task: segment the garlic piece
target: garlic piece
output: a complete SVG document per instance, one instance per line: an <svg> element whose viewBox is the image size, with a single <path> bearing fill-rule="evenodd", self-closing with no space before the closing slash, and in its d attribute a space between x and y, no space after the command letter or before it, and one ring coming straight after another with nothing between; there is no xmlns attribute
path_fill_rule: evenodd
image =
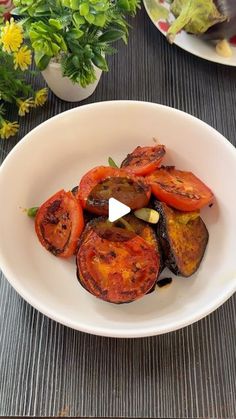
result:
<svg viewBox="0 0 236 419"><path fill-rule="evenodd" d="M232 50L230 46L228 41L225 39L218 41L216 45L216 50L217 54L225 58L230 58L232 55Z"/></svg>
<svg viewBox="0 0 236 419"><path fill-rule="evenodd" d="M142 208L135 211L134 210L134 215L138 218L142 220L150 223L155 224L159 221L159 214L156 210L148 208Z"/></svg>

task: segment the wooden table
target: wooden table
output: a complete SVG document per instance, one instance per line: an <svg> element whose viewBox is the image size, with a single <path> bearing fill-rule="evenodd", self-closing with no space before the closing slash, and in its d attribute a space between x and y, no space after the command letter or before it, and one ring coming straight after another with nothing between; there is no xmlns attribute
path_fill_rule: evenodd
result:
<svg viewBox="0 0 236 419"><path fill-rule="evenodd" d="M130 340L105 338L84 334L67 328L47 318L28 305L14 290L2 275L0 283L0 416L46 416L137 418L236 418L236 329L235 296L231 298L221 307L208 317L182 330L157 337ZM38 112L34 112L24 119L19 136L0 143L2 161L16 143L35 126L52 116L70 108L87 103L117 99L135 99L165 104L189 112L216 128L235 145L236 137L236 68L223 66L202 60L183 51L175 46L170 46L150 21L143 7L135 19L131 21L133 28L130 33L128 47L119 43L118 54L109 58L110 71L103 75L95 94L83 103L65 103L50 94L47 105ZM36 79L33 83L42 87L42 79Z"/></svg>

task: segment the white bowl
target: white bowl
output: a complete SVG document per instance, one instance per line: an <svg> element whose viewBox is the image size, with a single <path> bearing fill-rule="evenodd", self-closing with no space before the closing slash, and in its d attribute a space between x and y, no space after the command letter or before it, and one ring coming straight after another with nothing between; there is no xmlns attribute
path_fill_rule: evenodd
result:
<svg viewBox="0 0 236 419"><path fill-rule="evenodd" d="M188 325L204 317L217 308L233 294L236 288L236 268L235 243L236 219L235 215L236 201L235 187L236 169L236 150L222 135L203 122L183 112L157 104L131 101L114 101L97 103L76 108L58 115L40 125L29 133L14 148L4 161L0 170L1 215L0 220L0 264L5 275L11 284L26 301L43 313L53 319L72 328L98 335L117 337L138 337L155 335L175 330ZM174 277L172 284L129 304L115 305L107 303L95 298L82 288L77 280L74 260L65 261L53 256L40 245L34 231L34 222L21 209L39 205L58 190L62 188L69 189L78 184L81 176L88 170L96 165L107 164L107 159L110 155L118 163L138 145L153 145L153 136L167 146L168 151L165 163L174 164L180 169L192 171L213 189L217 201L211 208L207 207L201 213L208 228L210 236L205 256L197 273L189 278Z"/></svg>

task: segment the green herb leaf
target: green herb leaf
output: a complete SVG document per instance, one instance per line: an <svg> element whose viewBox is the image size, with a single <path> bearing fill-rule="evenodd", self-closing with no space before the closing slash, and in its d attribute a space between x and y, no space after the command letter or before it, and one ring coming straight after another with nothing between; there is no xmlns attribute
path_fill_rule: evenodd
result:
<svg viewBox="0 0 236 419"><path fill-rule="evenodd" d="M40 207L32 207L27 210L27 214L28 216L33 218L34 217L35 217L39 208Z"/></svg>
<svg viewBox="0 0 236 419"><path fill-rule="evenodd" d="M109 156L108 161L110 167L119 168L112 158L110 157Z"/></svg>

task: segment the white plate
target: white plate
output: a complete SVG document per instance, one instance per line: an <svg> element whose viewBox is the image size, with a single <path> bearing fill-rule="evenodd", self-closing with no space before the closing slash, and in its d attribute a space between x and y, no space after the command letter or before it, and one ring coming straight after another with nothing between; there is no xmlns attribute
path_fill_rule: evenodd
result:
<svg viewBox="0 0 236 419"><path fill-rule="evenodd" d="M194 55L207 60L218 63L231 66L236 66L236 46L231 45L233 54L230 58L225 58L218 55L215 50L215 46L213 42L207 41L202 40L196 36L188 34L183 30L176 36L174 44L180 47L184 50L193 54ZM167 30L163 30L163 26L165 26L165 24L174 20L174 16L168 12L170 4L165 0L160 2L160 0L143 0L144 5L147 12L151 20L160 32L165 35Z"/></svg>
<svg viewBox="0 0 236 419"><path fill-rule="evenodd" d="M18 143L5 160L0 170L1 215L0 220L0 263L3 271L11 284L25 300L49 317L61 323L76 329L94 334L117 337L139 337L159 334L175 330L195 322L210 313L232 295L236 288L236 269L235 246L236 219L235 215L236 201L235 187L236 169L236 150L222 135L201 121L180 111L157 104L129 101L115 101L98 103L79 107L52 118L37 127ZM40 245L34 231L34 221L28 218L21 208L37 206L61 188L69 189L78 184L81 176L89 169L97 165L106 164L109 155L119 164L125 155L138 145L149 145L153 143L153 136L168 147L168 159L164 162L170 164L175 163L178 168L191 170L211 187L216 195L217 203L211 208L206 208L203 212L203 217L209 230L210 238L206 253L198 272L190 278L174 278L171 285L130 304L116 305L110 304L97 299L84 290L77 281L74 260L65 261L53 256Z"/></svg>

